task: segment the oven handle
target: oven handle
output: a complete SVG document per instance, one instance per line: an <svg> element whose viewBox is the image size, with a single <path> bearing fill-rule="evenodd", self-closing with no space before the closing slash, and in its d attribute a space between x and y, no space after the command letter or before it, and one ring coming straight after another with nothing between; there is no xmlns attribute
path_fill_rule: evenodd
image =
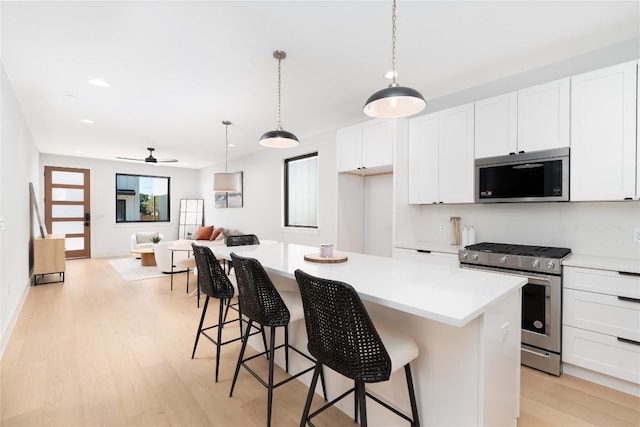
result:
<svg viewBox="0 0 640 427"><path fill-rule="evenodd" d="M546 352L539 352L535 351L525 348L521 348L521 351L529 353L534 355L537 356L543 357L547 359L550 359L550 354Z"/></svg>
<svg viewBox="0 0 640 427"><path fill-rule="evenodd" d="M531 281L538 281L545 282L550 284L551 283L551 279L548 277L540 277L523 274L522 276L526 277L527 278Z"/></svg>

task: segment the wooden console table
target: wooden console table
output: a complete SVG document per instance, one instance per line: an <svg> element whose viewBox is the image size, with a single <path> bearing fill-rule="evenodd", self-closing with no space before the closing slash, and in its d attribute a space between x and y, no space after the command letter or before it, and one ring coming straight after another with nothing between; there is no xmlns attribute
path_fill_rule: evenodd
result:
<svg viewBox="0 0 640 427"><path fill-rule="evenodd" d="M65 259L65 235L47 235L44 239L39 237L34 240L34 255L33 278L33 285L50 283L63 282L66 268ZM60 280L43 282L38 280L38 276L42 277L51 274L58 274Z"/></svg>

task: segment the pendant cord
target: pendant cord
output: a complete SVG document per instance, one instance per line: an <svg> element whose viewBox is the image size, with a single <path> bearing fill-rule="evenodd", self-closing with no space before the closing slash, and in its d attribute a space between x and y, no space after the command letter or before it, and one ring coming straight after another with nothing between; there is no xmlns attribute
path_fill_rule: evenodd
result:
<svg viewBox="0 0 640 427"><path fill-rule="evenodd" d="M228 173L228 145L229 147L228 140L228 124L225 124L225 141L226 145L225 156L225 173Z"/></svg>
<svg viewBox="0 0 640 427"><path fill-rule="evenodd" d="M396 69L396 0L393 0L392 11L392 65L393 85L397 85L396 78L396 74L397 76Z"/></svg>
<svg viewBox="0 0 640 427"><path fill-rule="evenodd" d="M281 58L278 58L278 113L277 128L278 130L282 130L281 116Z"/></svg>

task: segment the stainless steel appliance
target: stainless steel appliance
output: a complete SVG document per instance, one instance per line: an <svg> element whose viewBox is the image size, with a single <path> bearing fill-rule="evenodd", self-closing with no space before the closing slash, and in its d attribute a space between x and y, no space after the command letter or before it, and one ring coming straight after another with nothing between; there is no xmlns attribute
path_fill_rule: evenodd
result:
<svg viewBox="0 0 640 427"><path fill-rule="evenodd" d="M475 180L476 184L475 201L483 203L510 202L536 202L569 201L569 148L563 148L530 152L511 153L510 155L476 159L475 164Z"/></svg>
<svg viewBox="0 0 640 427"><path fill-rule="evenodd" d="M567 248L545 247L484 242L467 246L459 251L458 255L461 267L508 273L527 277L528 283L522 288L522 328L521 339L522 345L521 360L522 364L559 376L561 371L562 273L562 262L572 251Z"/></svg>

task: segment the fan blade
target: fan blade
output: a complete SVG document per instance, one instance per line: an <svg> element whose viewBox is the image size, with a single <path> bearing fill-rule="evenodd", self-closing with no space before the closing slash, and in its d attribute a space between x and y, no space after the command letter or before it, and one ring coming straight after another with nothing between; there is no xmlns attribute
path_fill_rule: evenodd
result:
<svg viewBox="0 0 640 427"><path fill-rule="evenodd" d="M116 159L128 160L137 161L145 161L145 159L136 158L132 158L116 156Z"/></svg>
<svg viewBox="0 0 640 427"><path fill-rule="evenodd" d="M178 160L176 159L158 159L157 162L168 163L178 162Z"/></svg>

